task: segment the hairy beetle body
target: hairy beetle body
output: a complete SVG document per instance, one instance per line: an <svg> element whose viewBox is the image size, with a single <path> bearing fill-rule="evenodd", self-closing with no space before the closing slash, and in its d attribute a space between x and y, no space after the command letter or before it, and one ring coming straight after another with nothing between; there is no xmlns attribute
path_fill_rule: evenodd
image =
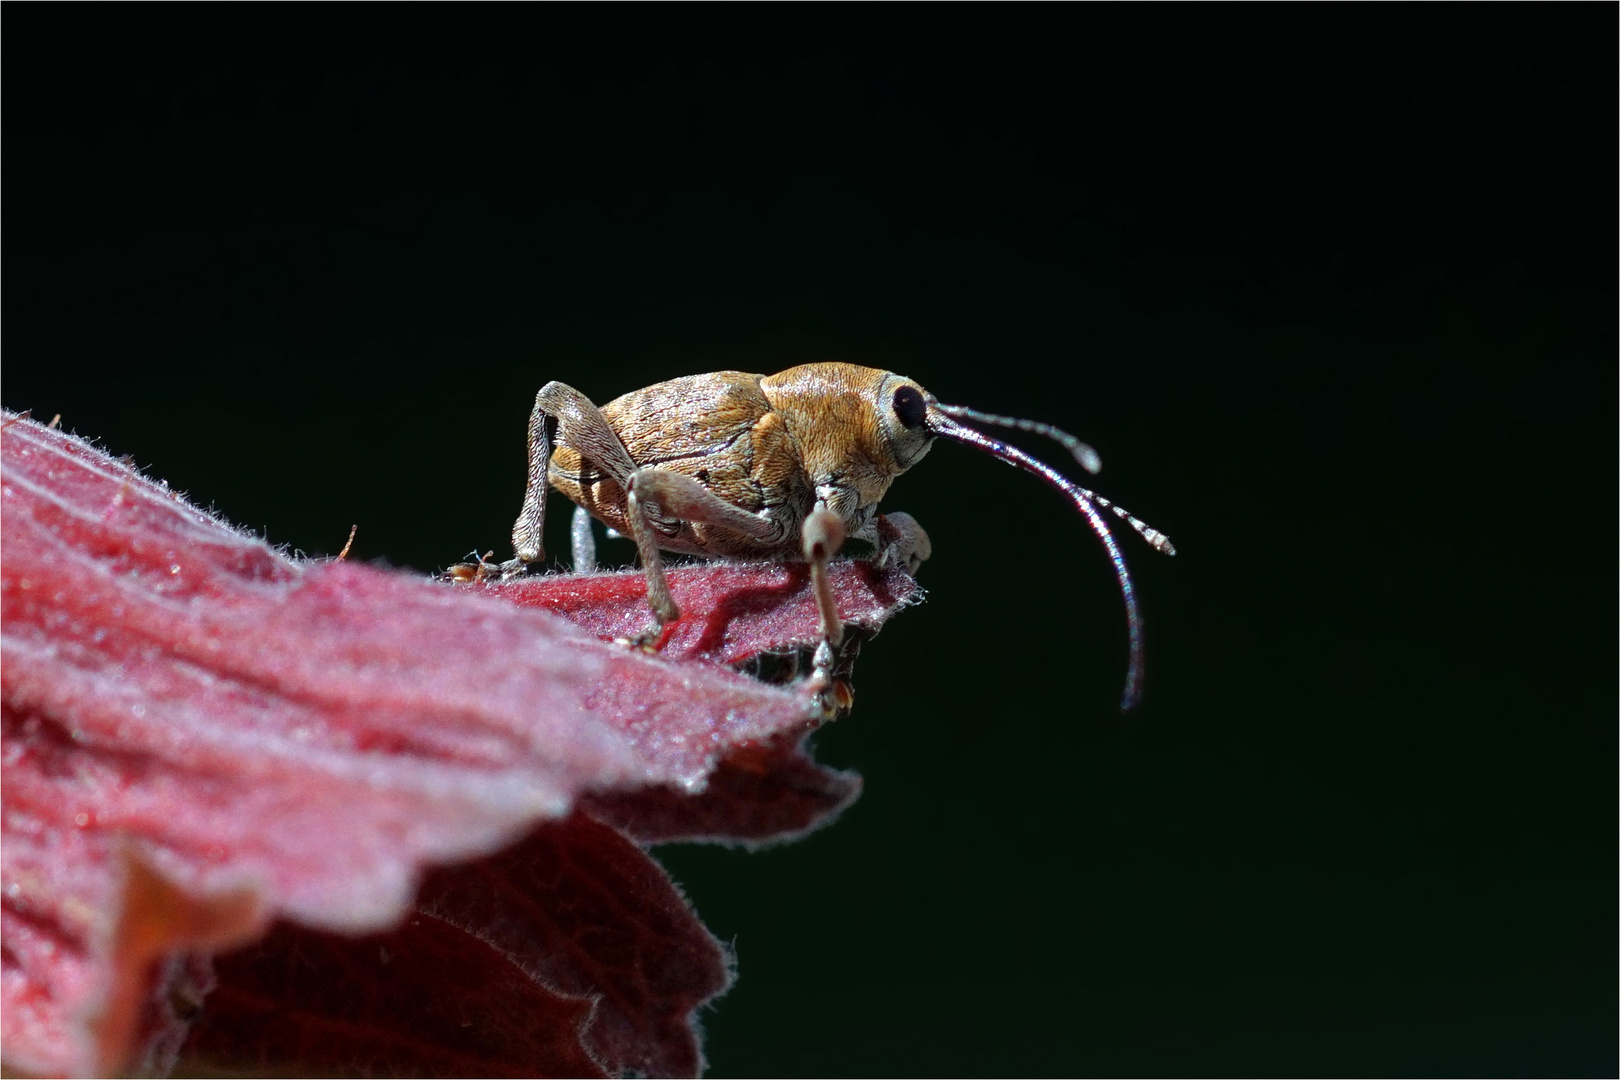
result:
<svg viewBox="0 0 1620 1080"><path fill-rule="evenodd" d="M1130 663L1123 707L1134 705L1140 687L1141 623L1128 570L1097 505L1114 512L1161 552L1175 553L1167 538L1100 496L1074 484L1051 467L958 420L967 419L1044 434L1064 443L1088 472L1100 467L1095 452L1071 436L1047 425L941 404L909 378L847 363L816 363L765 376L728 370L674 379L618 397L600 409L567 384L551 382L539 391L530 421L530 484L512 537L518 558L508 566L516 573L541 560L546 489L554 487L598 520L635 540L645 569L654 621L642 643L655 644L662 626L680 617L663 575L660 550L714 557L777 559L803 557L811 562L824 640L817 668L829 668L842 631L826 579L825 564L849 536L874 543L879 562L895 557L913 568L930 554L928 537L908 514L877 515L878 505L895 478L922 459L939 436L972 445L1039 477L1072 500L1105 545L1121 585L1130 633ZM586 563L590 532L575 524L576 563Z"/></svg>
<svg viewBox="0 0 1620 1080"><path fill-rule="evenodd" d="M650 516L662 549L695 555L771 559L797 554L799 547L799 526L814 504L814 494L798 461L785 425L760 388L760 376L737 372L719 372L670 380L614 399L601 410L636 466L658 468L690 477L725 502L773 523L772 536L762 539L654 513ZM548 477L553 487L613 529L632 537L626 490L573 447L559 441L550 458Z"/></svg>

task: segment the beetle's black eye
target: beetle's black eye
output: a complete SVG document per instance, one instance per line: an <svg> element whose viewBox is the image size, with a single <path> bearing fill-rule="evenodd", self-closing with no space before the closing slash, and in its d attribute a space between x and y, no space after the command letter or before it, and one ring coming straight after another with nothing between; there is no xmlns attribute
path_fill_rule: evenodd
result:
<svg viewBox="0 0 1620 1080"><path fill-rule="evenodd" d="M926 402L917 388L912 386L902 386L894 392L893 403L894 412L904 427L914 429L922 425L926 417Z"/></svg>

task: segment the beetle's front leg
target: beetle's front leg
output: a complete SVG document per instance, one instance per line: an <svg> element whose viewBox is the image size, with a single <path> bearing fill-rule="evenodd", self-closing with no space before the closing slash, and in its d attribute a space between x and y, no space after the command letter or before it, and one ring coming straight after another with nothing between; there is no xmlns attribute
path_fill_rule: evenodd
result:
<svg viewBox="0 0 1620 1080"><path fill-rule="evenodd" d="M845 536L844 522L821 503L806 518L802 528L803 553L811 568L811 576L817 604L821 638L834 649L842 640L843 632L827 570L828 564L842 546Z"/></svg>
<svg viewBox="0 0 1620 1080"><path fill-rule="evenodd" d="M806 687L827 718L835 716L841 708L848 708L852 696L848 685L835 678L834 673L838 663L838 651L844 635L828 573L828 563L841 547L846 534L844 520L819 503L806 518L802 527L802 551L810 565L811 579L818 611L821 638L814 653L813 670Z"/></svg>
<svg viewBox="0 0 1620 1080"><path fill-rule="evenodd" d="M768 540L777 532L774 524L724 501L691 477L655 467L642 467L632 471L625 486L628 504L627 516L648 583L648 600L656 622L640 636L639 643L650 644L658 639L664 624L680 619L680 612L669 590L650 507L656 507L659 517L715 526L753 539Z"/></svg>
<svg viewBox="0 0 1620 1080"><path fill-rule="evenodd" d="M921 563L931 557L931 542L927 534L913 516L902 511L886 515L877 515L873 525L873 540L876 551L875 563L880 567L892 564L904 567L910 575L915 575Z"/></svg>

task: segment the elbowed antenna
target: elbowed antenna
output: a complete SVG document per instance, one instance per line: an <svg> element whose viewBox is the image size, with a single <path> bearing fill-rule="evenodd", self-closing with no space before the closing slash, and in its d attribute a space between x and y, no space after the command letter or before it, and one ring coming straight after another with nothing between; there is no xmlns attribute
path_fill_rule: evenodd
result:
<svg viewBox="0 0 1620 1080"><path fill-rule="evenodd" d="M1087 467L1087 455L1100 465L1092 448L1065 432L1046 424L980 413L967 408L931 402L927 426L933 434L982 448L998 459L1036 475L1069 498L1081 512L1103 544L1114 567L1126 609L1129 649L1128 669L1121 704L1122 712L1131 709L1139 702L1143 673L1143 643L1142 624L1133 583L1123 556L1096 504L1107 508L1131 525L1154 549L1173 556L1175 550L1167 537L1110 501L1070 481L1053 468L1013 446L953 420L953 414L1048 435L1068 447L1083 467Z"/></svg>
<svg viewBox="0 0 1620 1080"><path fill-rule="evenodd" d="M1086 472L1095 475L1101 470L1100 454L1088 444L1055 426L1036 421L984 412L964 406L957 406L934 402L939 411L953 418L972 420L997 426L1009 427L1049 437L1065 446Z"/></svg>
<svg viewBox="0 0 1620 1080"><path fill-rule="evenodd" d="M1095 475L1101 468L1100 456L1090 445L1061 429L1041 422L983 412L963 406L949 405L931 400L930 406L949 417L969 419L1044 435L1064 445L1087 472ZM1091 501L1108 509L1131 526L1154 549L1168 555L1175 555L1175 549L1169 538L1109 499L1062 478ZM993 439L996 446L1005 447L1009 445Z"/></svg>

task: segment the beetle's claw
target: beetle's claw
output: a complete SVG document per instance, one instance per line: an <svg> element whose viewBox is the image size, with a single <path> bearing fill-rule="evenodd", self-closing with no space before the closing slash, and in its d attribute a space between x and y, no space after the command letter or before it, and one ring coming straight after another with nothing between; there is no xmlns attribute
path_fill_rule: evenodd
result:
<svg viewBox="0 0 1620 1080"><path fill-rule="evenodd" d="M634 637L622 637L614 639L615 643L652 655L656 655L661 652L674 628L674 621L664 622L655 621Z"/></svg>

